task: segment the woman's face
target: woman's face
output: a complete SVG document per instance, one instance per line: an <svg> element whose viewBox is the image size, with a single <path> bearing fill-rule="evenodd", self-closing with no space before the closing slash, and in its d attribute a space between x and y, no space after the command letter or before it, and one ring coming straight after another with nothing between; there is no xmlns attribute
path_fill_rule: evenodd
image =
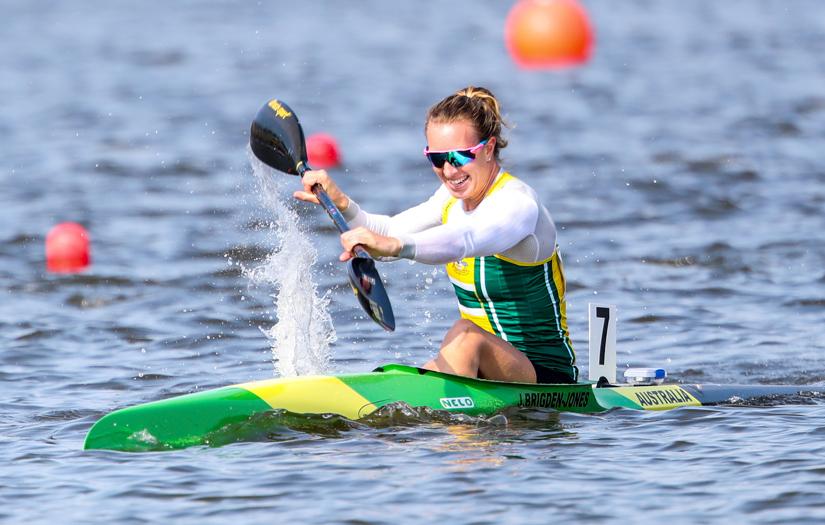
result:
<svg viewBox="0 0 825 525"><path fill-rule="evenodd" d="M494 157L495 137L479 137L472 124L465 120L446 123L440 122L430 122L427 127L426 136L429 150L435 152L457 150L468 150L478 145L481 140L488 139L487 143L475 152L475 159L459 168L446 161L441 168L433 166L433 170L449 191L452 196L463 201L465 209L472 210L481 202L498 172L498 163Z"/></svg>

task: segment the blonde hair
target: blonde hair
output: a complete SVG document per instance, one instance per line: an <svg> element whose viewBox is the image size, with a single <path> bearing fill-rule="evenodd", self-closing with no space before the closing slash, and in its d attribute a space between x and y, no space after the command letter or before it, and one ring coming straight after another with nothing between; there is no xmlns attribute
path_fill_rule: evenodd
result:
<svg viewBox="0 0 825 525"><path fill-rule="evenodd" d="M468 86L445 98L430 108L428 111L424 129L425 133L430 122L449 123L461 120L467 120L473 125L481 140L496 137L494 155L498 160L500 150L506 147L508 143L502 136L502 127L509 127L502 117L499 102L490 90L483 87Z"/></svg>

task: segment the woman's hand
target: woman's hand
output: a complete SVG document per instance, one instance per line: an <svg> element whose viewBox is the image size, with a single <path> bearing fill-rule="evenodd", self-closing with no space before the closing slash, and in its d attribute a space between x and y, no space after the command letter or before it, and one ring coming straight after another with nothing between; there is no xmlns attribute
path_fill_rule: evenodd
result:
<svg viewBox="0 0 825 525"><path fill-rule="evenodd" d="M392 257L397 256L400 252L402 247L402 243L398 238L380 235L373 232L363 227L357 227L342 234L340 238L345 251L340 255L339 259L343 262L355 257L352 251L355 245L361 245L368 253L374 257L387 256Z"/></svg>
<svg viewBox="0 0 825 525"><path fill-rule="evenodd" d="M349 204L349 199L347 195L343 193L334 181L325 170L314 170L305 172L301 179L304 189L303 191L295 191L293 195L296 199L311 203L320 204L316 196L312 192L312 188L316 183L321 185L340 211L345 210Z"/></svg>

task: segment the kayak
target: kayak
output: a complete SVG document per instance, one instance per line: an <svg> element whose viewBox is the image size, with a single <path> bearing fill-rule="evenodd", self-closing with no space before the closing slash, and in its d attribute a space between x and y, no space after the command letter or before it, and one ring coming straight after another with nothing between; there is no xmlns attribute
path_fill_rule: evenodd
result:
<svg viewBox="0 0 825 525"><path fill-rule="evenodd" d="M825 393L825 386L755 385L655 384L643 386L614 384L607 381L591 381L572 384L536 384L503 382L464 377L397 364L387 364L367 373L266 379L194 393L116 410L97 421L87 433L84 449L107 449L125 451L172 450L198 445L210 445L210 436L231 425L237 425L258 415L277 410L300 414L333 414L353 420L361 419L390 404L398 403L473 416L488 416L507 408L543 409L590 414L620 408L638 410L666 410L692 406L712 405L734 400L746 400L763 397L805 395L809 393Z"/></svg>

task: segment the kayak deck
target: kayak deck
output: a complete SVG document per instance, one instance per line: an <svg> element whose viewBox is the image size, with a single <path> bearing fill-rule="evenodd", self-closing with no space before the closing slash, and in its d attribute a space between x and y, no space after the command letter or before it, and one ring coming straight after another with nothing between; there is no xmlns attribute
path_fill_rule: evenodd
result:
<svg viewBox="0 0 825 525"><path fill-rule="evenodd" d="M546 408L569 412L596 413L619 407L640 410L666 410L680 407L719 403L735 396L744 399L778 394L783 395L825 391L825 387L789 386L720 386L716 385L598 386L591 382L568 384L535 384L492 381L458 376L390 363L368 373L269 379L224 387L115 410L97 421L88 432L83 448L134 451L177 449L208 443L208 436L224 427L245 421L255 415L278 409L300 414L336 414L353 420L362 418L391 403L402 402L414 407L425 407L476 416L493 414L507 407Z"/></svg>

